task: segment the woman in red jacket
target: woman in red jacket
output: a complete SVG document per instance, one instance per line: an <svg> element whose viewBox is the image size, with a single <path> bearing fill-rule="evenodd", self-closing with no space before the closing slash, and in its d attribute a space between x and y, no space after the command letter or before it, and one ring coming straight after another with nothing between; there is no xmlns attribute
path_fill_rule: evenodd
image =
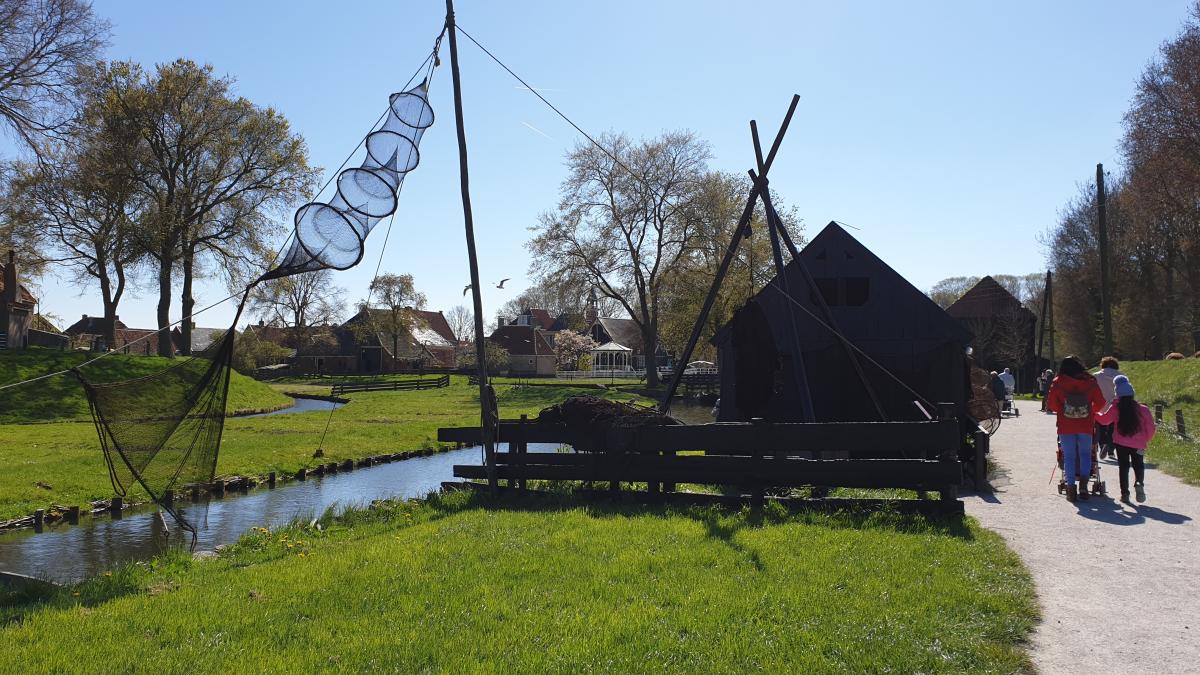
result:
<svg viewBox="0 0 1200 675"><path fill-rule="evenodd" d="M1106 400L1096 380L1076 357L1069 356L1061 362L1058 375L1052 382L1047 398L1047 409L1056 414L1059 444L1063 454L1063 464L1064 478L1067 482L1067 497L1069 501L1088 498L1087 479L1091 472L1092 435L1095 417L1106 406ZM1079 487L1077 491L1074 482L1079 477Z"/></svg>

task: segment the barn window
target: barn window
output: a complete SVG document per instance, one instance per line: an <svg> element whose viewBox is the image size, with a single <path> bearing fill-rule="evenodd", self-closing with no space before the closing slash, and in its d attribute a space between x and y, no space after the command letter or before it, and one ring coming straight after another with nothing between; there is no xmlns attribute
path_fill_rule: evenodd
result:
<svg viewBox="0 0 1200 675"><path fill-rule="evenodd" d="M832 278L813 278L816 288L826 305L833 306L840 304L838 297L838 279ZM814 293L811 301L815 304L819 301Z"/></svg>
<svg viewBox="0 0 1200 675"><path fill-rule="evenodd" d="M855 307L864 305L868 301L869 293L869 278L865 277L848 277L843 279L844 285L844 297L845 305Z"/></svg>

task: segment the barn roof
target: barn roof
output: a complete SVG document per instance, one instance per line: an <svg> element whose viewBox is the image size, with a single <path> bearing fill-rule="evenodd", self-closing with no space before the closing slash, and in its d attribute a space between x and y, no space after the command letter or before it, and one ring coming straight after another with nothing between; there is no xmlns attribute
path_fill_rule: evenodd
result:
<svg viewBox="0 0 1200 675"><path fill-rule="evenodd" d="M866 278L865 297L858 306L851 301L831 308L840 326L850 338L952 339L967 344L972 337L969 331L932 300L835 222L829 222L800 252L800 259L818 284L827 279ZM819 314L815 298L808 290L804 275L794 259L784 267L791 298L815 314ZM783 296L774 277L754 298L778 305ZM830 331L812 321L801 320L814 333L810 337L833 340ZM841 300L846 300L847 289L843 286L836 289ZM798 317L807 316L803 310L797 310ZM728 328L728 323L718 334Z"/></svg>
<svg viewBox="0 0 1200 675"><path fill-rule="evenodd" d="M533 355L549 355L554 353L553 348L546 336L540 329L534 326L507 325L498 327L487 339L512 355L528 356Z"/></svg>
<svg viewBox="0 0 1200 675"><path fill-rule="evenodd" d="M413 313L424 323L427 328L438 336L449 345L454 345L460 340L454 333L445 317L441 311L413 310ZM437 343L437 340L427 339L423 339L422 336L417 336L419 341L423 343Z"/></svg>
<svg viewBox="0 0 1200 675"><path fill-rule="evenodd" d="M985 276L945 311L955 319L968 319L987 318L1011 312L1024 310L1031 313L1016 297L990 276Z"/></svg>

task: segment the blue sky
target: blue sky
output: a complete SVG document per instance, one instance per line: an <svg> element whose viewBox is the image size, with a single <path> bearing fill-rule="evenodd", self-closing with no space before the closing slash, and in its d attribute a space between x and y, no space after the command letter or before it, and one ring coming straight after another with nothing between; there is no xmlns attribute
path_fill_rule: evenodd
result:
<svg viewBox="0 0 1200 675"><path fill-rule="evenodd" d="M714 169L743 172L754 164L747 123L753 118L772 135L793 92L803 98L773 171L771 184L814 232L831 219L849 223L864 243L921 289L947 276L1034 272L1045 268L1039 237L1099 161L1117 170L1120 123L1138 76L1163 40L1173 36L1188 12L1186 0L1143 2L646 2L461 2L456 7L459 23L591 133L614 130L645 138L670 129L691 129L712 144ZM186 56L237 78L237 93L281 111L308 141L312 163L333 171L427 54L444 18L440 2L273 2L97 0L95 10L114 24L108 57L151 64ZM466 40L461 40L465 117L470 145L472 192L487 317L526 286L529 259L523 245L539 213L555 205L565 151L581 138ZM430 97L438 119L421 142L422 163L407 179L382 269L412 274L434 310L465 303L461 292L468 279L459 194L448 51L443 46L443 66L435 73ZM43 309L68 321L101 311L96 293L47 278L42 285ZM363 297L383 245L382 231L375 231L360 267L337 275L350 300ZM124 301L119 313L128 325L153 326L156 296L148 289ZM228 304L197 319L200 325L227 326L233 311ZM226 289L215 284L200 286L199 305L224 297ZM502 277L513 277L502 291L491 286Z"/></svg>

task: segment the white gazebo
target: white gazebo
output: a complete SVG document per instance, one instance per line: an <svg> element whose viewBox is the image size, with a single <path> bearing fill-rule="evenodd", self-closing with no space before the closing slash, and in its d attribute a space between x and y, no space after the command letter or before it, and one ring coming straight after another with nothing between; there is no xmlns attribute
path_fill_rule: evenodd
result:
<svg viewBox="0 0 1200 675"><path fill-rule="evenodd" d="M614 341L610 341L591 350L592 366L592 371L627 371L631 370L632 349L624 346Z"/></svg>

